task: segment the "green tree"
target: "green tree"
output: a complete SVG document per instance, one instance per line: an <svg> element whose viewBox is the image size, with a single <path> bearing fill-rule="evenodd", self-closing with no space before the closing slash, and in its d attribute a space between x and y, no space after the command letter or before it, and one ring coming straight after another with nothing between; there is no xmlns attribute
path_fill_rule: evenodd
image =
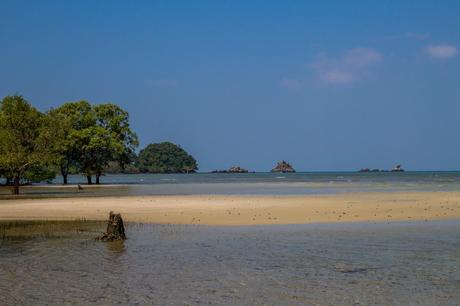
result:
<svg viewBox="0 0 460 306"><path fill-rule="evenodd" d="M194 172L199 169L196 160L181 147L170 142L163 142L148 145L145 149L141 150L138 157L138 166L141 172L156 173L187 173Z"/></svg>
<svg viewBox="0 0 460 306"><path fill-rule="evenodd" d="M63 179L64 184L68 184L68 177L71 167L77 168L80 157L83 155L80 145L82 144L77 141L78 134L83 130L94 127L96 124L96 117L91 105L86 101L82 100L77 102L68 102L55 109L52 109L49 113L51 123L59 127L58 132L55 136L55 145L54 149L57 157L56 161Z"/></svg>
<svg viewBox="0 0 460 306"><path fill-rule="evenodd" d="M0 109L0 168L12 178L13 182L12 194L19 194L19 189L21 181L25 175L32 167L45 166L49 165L53 158L49 148L53 146L52 137L53 132L50 127L48 118L29 104L22 96L18 95L5 97L1 102Z"/></svg>
<svg viewBox="0 0 460 306"><path fill-rule="evenodd" d="M99 183L99 177L103 170L119 148L118 149L118 144L114 139L112 134L107 130L99 126L93 126L82 130L74 132L71 137L74 142L79 149L79 154L77 157L77 161L80 170L87 178L88 184L92 184L92 176L96 174L96 183Z"/></svg>
<svg viewBox="0 0 460 306"><path fill-rule="evenodd" d="M100 184L100 177L104 172L110 162L116 162L122 165L130 163L131 159L138 144L137 135L130 129L129 120L129 114L118 106L110 103L93 106L86 101L66 103L48 113L55 123L61 125L61 132L56 137L56 146L57 160L64 184L67 184L67 177L72 166L86 176L88 184L92 184L92 176L96 175L96 183Z"/></svg>
<svg viewBox="0 0 460 306"><path fill-rule="evenodd" d="M5 180L5 185L11 185L12 180L12 176L11 173L7 172L7 170L5 169L0 168L0 178L2 178L2 176Z"/></svg>
<svg viewBox="0 0 460 306"><path fill-rule="evenodd" d="M107 103L94 106L94 110L97 122L97 126L105 130L110 136L110 142L105 142L107 146L99 150L100 153L95 164L96 182L98 185L100 176L103 174L110 162L116 162L123 168L131 163L135 154L135 150L139 144L137 136L130 128L128 112L116 105L111 103ZM104 143L103 131L101 129L99 133L100 140Z"/></svg>
<svg viewBox="0 0 460 306"><path fill-rule="evenodd" d="M54 180L56 176L56 172L54 168L49 166L37 165L31 167L26 171L25 172L22 181L25 183L37 183L45 181L49 183L50 183Z"/></svg>

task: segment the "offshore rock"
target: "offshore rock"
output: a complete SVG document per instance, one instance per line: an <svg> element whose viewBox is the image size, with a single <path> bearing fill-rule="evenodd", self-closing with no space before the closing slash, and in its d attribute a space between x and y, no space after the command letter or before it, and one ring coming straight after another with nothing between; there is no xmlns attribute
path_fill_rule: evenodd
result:
<svg viewBox="0 0 460 306"><path fill-rule="evenodd" d="M242 168L238 166L233 166L235 167L232 167L227 170L215 170L211 172L213 173L246 173L250 172L246 169Z"/></svg>
<svg viewBox="0 0 460 306"><path fill-rule="evenodd" d="M97 240L104 241L117 241L124 240L126 239L125 230L121 214L116 214L111 211L109 214L109 219L107 223L107 227L106 231L103 235L96 238Z"/></svg>
<svg viewBox="0 0 460 306"><path fill-rule="evenodd" d="M359 172L384 172L384 170L376 169L377 168L372 169L368 168L363 168L358 171Z"/></svg>
<svg viewBox="0 0 460 306"><path fill-rule="evenodd" d="M228 171L230 173L248 173L248 170L240 167L238 166L233 166L235 167L231 167Z"/></svg>
<svg viewBox="0 0 460 306"><path fill-rule="evenodd" d="M283 160L283 161L277 163L276 167L271 170L271 172L289 173L291 173L295 172L294 168L287 162Z"/></svg>
<svg viewBox="0 0 460 306"><path fill-rule="evenodd" d="M401 165L397 165L390 171L393 172L403 172L405 171L402 167Z"/></svg>

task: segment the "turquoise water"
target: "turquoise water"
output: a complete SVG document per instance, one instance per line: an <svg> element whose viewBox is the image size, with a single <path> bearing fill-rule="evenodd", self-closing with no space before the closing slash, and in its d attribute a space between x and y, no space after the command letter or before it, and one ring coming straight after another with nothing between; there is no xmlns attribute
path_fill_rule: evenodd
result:
<svg viewBox="0 0 460 306"><path fill-rule="evenodd" d="M124 243L101 243L93 239L99 232L78 232L54 237L0 241L0 304L9 305L206 305L458 305L460 298L460 222L447 222L311 225L233 227L220 227L128 224L126 231L128 238Z"/></svg>
<svg viewBox="0 0 460 306"><path fill-rule="evenodd" d="M52 185L42 184L21 188L24 197L83 196L97 196L112 195L116 196L133 195L170 195L193 194L227 194L258 195L287 195L320 194L351 192L382 191L460 191L460 172L415 172L393 173L323 172L315 173L297 173L289 174L267 173L229 174L212 174L208 173L188 174L137 174L107 175L102 178L102 185L97 187L93 185L91 188L83 186L83 190L77 190L76 186L63 187L59 184L62 180L58 177ZM85 184L85 178L79 175L68 178L71 184ZM2 187L0 191L0 198L7 198L10 192L8 188Z"/></svg>

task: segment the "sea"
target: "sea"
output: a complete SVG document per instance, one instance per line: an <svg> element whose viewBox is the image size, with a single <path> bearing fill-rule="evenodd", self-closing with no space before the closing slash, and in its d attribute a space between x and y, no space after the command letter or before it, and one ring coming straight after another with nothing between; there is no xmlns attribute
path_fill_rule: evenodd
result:
<svg viewBox="0 0 460 306"><path fill-rule="evenodd" d="M126 223L127 240L123 242L100 242L93 239L105 230L106 222L82 221L59 226L49 221L37 226L33 221L0 221L0 305L460 305L460 220L398 222L236 226L221 226ZM70 186L62 186L58 177L52 184L40 184L22 187L20 197L31 198L55 197L206 194L279 195L334 194L354 192L435 191L460 191L460 172L415 172L391 173L322 172L323 173L164 174L105 175L102 179L102 185L87 187L83 176L70 176ZM9 189L4 187L0 189L0 200L10 198ZM83 184L79 190L76 184Z"/></svg>
<svg viewBox="0 0 460 306"><path fill-rule="evenodd" d="M93 239L104 229L105 224L81 226L44 236L3 238L0 242L0 305L430 305L460 305L460 221L454 221L380 224L322 224L221 227L190 225L127 224L126 231L128 238L125 242L102 243ZM26 225L18 223L23 230Z"/></svg>
<svg viewBox="0 0 460 306"><path fill-rule="evenodd" d="M369 172L365 173L355 172L303 172L301 173L254 173L236 174L214 173L174 174L112 174L106 175L101 178L102 185L85 188L86 178L80 175L70 175L69 180L70 186L61 186L62 178L58 177L50 184L44 183L21 187L21 197L53 197L98 196L161 195L229 194L244 195L291 195L326 194L352 192L381 192L404 191L460 191L460 172ZM10 190L6 187L0 187L0 198L10 198ZM82 189L77 189L76 184L81 184Z"/></svg>

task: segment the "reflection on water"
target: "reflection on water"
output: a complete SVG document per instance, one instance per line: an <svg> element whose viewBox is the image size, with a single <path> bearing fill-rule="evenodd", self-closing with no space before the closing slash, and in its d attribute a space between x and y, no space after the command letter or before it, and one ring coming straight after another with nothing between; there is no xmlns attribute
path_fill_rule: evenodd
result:
<svg viewBox="0 0 460 306"><path fill-rule="evenodd" d="M380 224L368 225L359 224L234 227L219 227L127 224L128 240L123 243L104 243L92 240L93 233L81 232L65 237L52 237L22 240L4 240L0 246L0 300L5 304L165 304L169 305L192 304L267 304L271 305L342 304L456 305L460 299L460 222L442 222Z"/></svg>
<svg viewBox="0 0 460 306"><path fill-rule="evenodd" d="M296 173L279 175L275 173L221 174L202 173L198 174L145 174L123 175L107 175L101 180L107 185L95 186L83 186L83 190L78 190L76 185L65 186L59 185L59 177L54 185L25 186L21 189L22 197L85 196L108 196L183 194L268 194L276 195L305 194L317 194L347 192L374 191L453 191L460 190L460 172L424 172L384 173L329 172L325 173ZM0 187L0 199L10 198L10 189L6 187ZM71 176L69 180L71 184L82 183L83 176Z"/></svg>

